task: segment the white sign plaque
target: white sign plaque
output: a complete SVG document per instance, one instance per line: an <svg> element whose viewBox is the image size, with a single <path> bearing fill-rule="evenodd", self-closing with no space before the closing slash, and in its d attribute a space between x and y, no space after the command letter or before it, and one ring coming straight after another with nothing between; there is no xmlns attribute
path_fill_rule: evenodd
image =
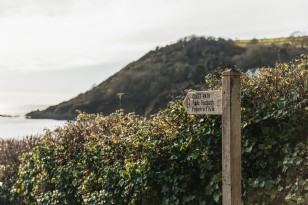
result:
<svg viewBox="0 0 308 205"><path fill-rule="evenodd" d="M200 115L221 115L222 113L222 91L220 90L217 90L213 91L201 91L191 92L187 93L187 94L185 98L183 104L187 113L189 114Z"/></svg>

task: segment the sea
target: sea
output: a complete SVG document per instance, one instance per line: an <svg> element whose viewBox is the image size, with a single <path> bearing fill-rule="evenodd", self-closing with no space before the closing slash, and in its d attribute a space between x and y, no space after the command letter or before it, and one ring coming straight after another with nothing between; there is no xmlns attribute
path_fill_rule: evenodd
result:
<svg viewBox="0 0 308 205"><path fill-rule="evenodd" d="M46 109L49 105L22 104L6 104L0 103L0 139L7 139L9 138L20 139L26 136L33 135L44 134L46 128L51 130L55 129L60 126L64 126L67 121L62 120L40 119L28 119L24 116L28 113L35 110L41 110Z"/></svg>

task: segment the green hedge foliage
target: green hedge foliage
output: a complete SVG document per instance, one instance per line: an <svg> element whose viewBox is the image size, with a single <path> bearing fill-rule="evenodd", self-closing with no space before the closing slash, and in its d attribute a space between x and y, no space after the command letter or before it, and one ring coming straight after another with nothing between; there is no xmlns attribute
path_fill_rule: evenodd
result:
<svg viewBox="0 0 308 205"><path fill-rule="evenodd" d="M11 204L22 204L133 204L148 205L165 204L210 205L221 204L221 116L195 116L186 114L182 104L183 99L179 98L176 102L171 102L169 107L148 119L132 114L125 114L119 111L108 116L80 113L76 120L54 131L47 132L39 145L23 155L16 182L11 189ZM307 204L308 198L307 117L307 108L308 56L303 56L288 64L280 64L273 68L262 68L253 73L242 74L242 184L242 204ZM212 74L205 77L210 88L219 89L221 82L219 76Z"/></svg>
<svg viewBox="0 0 308 205"><path fill-rule="evenodd" d="M0 205L15 204L17 203L11 201L11 197L12 193L11 190L18 176L18 170L20 163L19 158L25 153L31 151L31 149L39 144L40 138L39 136L28 136L23 139L19 140L13 139L0 139Z"/></svg>

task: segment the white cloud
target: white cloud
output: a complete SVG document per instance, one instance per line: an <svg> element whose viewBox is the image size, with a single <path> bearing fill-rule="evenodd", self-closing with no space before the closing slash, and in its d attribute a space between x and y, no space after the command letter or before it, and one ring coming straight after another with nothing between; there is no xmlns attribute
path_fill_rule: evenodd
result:
<svg viewBox="0 0 308 205"><path fill-rule="evenodd" d="M73 1L74 0L1 0L0 3L0 16L18 16L43 14L44 15L60 15L64 14L69 11L72 5Z"/></svg>
<svg viewBox="0 0 308 205"><path fill-rule="evenodd" d="M0 0L0 43L0 56L0 68L19 69L63 69L78 66L94 65L114 61L118 59L129 61L133 60L158 45L163 45L177 40L182 37L193 34L232 38L240 37L245 38L283 36L297 30L306 31L308 25L303 22L308 16L304 9L307 4L305 0L274 0L270 2L264 0L256 1L250 1L236 0L232 1L222 0L211 1L203 0L124 0L106 0L102 1L96 0Z"/></svg>
<svg viewBox="0 0 308 205"><path fill-rule="evenodd" d="M22 93L60 93L71 96L75 95L90 88L93 83L99 83L128 63L137 59L150 50L176 41L180 38L193 34L229 38L257 38L287 36L296 31L308 32L308 25L306 21L308 17L308 0L260 0L256 1L248 0L111 0L0 0L0 75L2 79L0 83L0 93L10 93L0 96L1 103L6 97L8 101L15 102L18 95L23 101L28 94L20 95ZM39 96L35 99L32 94L33 100L38 102L42 100ZM56 102L49 99L48 102Z"/></svg>

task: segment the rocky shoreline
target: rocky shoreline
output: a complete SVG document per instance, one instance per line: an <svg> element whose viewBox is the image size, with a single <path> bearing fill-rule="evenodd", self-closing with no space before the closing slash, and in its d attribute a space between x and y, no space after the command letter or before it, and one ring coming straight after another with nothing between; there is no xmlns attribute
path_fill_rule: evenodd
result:
<svg viewBox="0 0 308 205"><path fill-rule="evenodd" d="M0 117L11 118L19 117L19 115L12 115L0 114Z"/></svg>

